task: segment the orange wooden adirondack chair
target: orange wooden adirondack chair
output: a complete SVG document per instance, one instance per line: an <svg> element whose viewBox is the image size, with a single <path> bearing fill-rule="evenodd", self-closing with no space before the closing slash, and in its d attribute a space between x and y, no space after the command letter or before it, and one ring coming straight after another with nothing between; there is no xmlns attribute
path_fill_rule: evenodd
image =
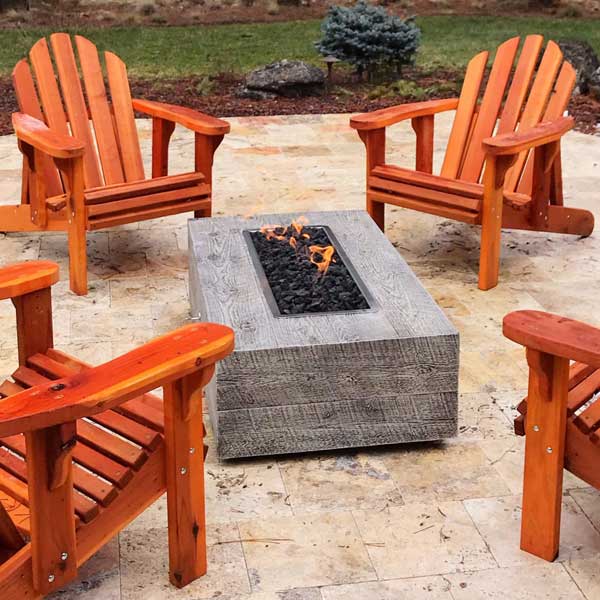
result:
<svg viewBox="0 0 600 600"><path fill-rule="evenodd" d="M84 37L74 36L82 78L82 84L70 36L64 32L50 35L51 53L45 38L39 40L30 51L29 57L33 73L27 60L21 60L13 70L13 81L21 113L13 114L13 123L24 159L21 205L0 207L0 231L29 231L62 230L68 232L71 288L77 294L87 294L86 231L194 210L196 217L210 216L213 154L229 129L228 123L193 110L156 102L131 99L125 64L114 53L106 52L105 57L111 101L107 99L102 69L96 47ZM176 122L195 132L195 163L193 172L168 177L168 144ZM152 116L152 179L145 179L133 109ZM55 78L53 63L58 74Z"/></svg>
<svg viewBox="0 0 600 600"><path fill-rule="evenodd" d="M76 577L79 566L167 490L170 575L171 582L180 588L206 572L204 503L202 389L214 372L215 362L232 352L233 332L225 326L204 323L188 325L96 368L53 348L50 286L58 280L58 265L42 260L0 268L0 300L11 298L16 308L19 364L10 381L0 384L0 597L14 600L37 598L60 588ZM164 401L146 392L160 386L164 388Z"/></svg>
<svg viewBox="0 0 600 600"><path fill-rule="evenodd" d="M479 288L485 290L494 287L498 281L501 227L565 233L587 236L593 231L594 219L589 211L563 206L560 148L560 139L573 125L573 119L563 115L575 84L575 70L565 61L557 44L549 41L536 71L543 41L542 35L530 35L525 39L517 64L513 67L519 44L519 38L510 39L499 47L486 85L482 86L488 55L487 50L475 56L468 65L460 98L407 104L353 117L350 123L358 132L367 149L367 210L380 227L384 229L384 210L387 203L482 226L479 277ZM407 119L411 120L416 136L416 171L386 164L385 142L386 127ZM440 175L432 175L434 114L451 110L456 112Z"/></svg>
<svg viewBox="0 0 600 600"><path fill-rule="evenodd" d="M515 421L515 432L526 437L521 536L521 548L551 562L558 556L559 547L563 467L600 490L600 399L596 396L600 390L600 329L556 315L535 311L517 311L506 316L503 325L504 336L526 347L529 370L529 389L527 398L518 406L519 416Z"/></svg>

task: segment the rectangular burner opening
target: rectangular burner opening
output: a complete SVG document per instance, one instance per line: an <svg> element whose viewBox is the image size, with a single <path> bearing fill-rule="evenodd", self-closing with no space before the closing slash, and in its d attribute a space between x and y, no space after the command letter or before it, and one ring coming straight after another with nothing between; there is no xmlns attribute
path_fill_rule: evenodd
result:
<svg viewBox="0 0 600 600"><path fill-rule="evenodd" d="M358 275L350 260L329 227L320 225L307 225L294 232L293 223L290 228L275 226L268 230L244 230L243 233L264 294L274 316L281 317L321 314L362 312L375 309L375 301Z"/></svg>

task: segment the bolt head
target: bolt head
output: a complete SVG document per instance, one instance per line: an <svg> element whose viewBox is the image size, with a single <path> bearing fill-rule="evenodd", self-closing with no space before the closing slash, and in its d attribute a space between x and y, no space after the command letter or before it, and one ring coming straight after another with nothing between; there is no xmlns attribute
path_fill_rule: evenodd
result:
<svg viewBox="0 0 600 600"><path fill-rule="evenodd" d="M51 575L48 575L48 581L49 583L53 583L55 579L55 576L53 574L49 574Z"/></svg>
<svg viewBox="0 0 600 600"><path fill-rule="evenodd" d="M187 469L185 467L181 467L180 472L181 475L185 475L187 473Z"/></svg>
<svg viewBox="0 0 600 600"><path fill-rule="evenodd" d="M554 451L553 450L552 447L548 446L546 450L547 453L550 454Z"/></svg>
<svg viewBox="0 0 600 600"><path fill-rule="evenodd" d="M60 557L62 561L66 561L68 557L68 553L66 552L62 552L60 556Z"/></svg>
<svg viewBox="0 0 600 600"><path fill-rule="evenodd" d="M192 454L196 453L195 452L195 448L194 447L190 447L189 449L189 453Z"/></svg>
<svg viewBox="0 0 600 600"><path fill-rule="evenodd" d="M533 431L538 432L540 431L540 427L538 425L534 425L533 427Z"/></svg>

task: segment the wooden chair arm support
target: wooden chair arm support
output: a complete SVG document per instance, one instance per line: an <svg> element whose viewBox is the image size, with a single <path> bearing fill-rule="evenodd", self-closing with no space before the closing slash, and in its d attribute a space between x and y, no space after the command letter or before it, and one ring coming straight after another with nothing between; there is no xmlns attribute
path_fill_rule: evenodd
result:
<svg viewBox="0 0 600 600"><path fill-rule="evenodd" d="M350 120L350 126L358 131L362 131L383 128L408 119L425 116L456 109L458 105L458 98L435 100L400 105L353 116Z"/></svg>
<svg viewBox="0 0 600 600"><path fill-rule="evenodd" d="M14 298L49 287L59 281L59 267L56 263L49 261L26 261L12 264L0 267L0 300Z"/></svg>
<svg viewBox="0 0 600 600"><path fill-rule="evenodd" d="M207 115L195 110L174 105L141 99L133 99L133 108L138 111L156 118L162 119L179 124L194 132L206 135L222 136L230 132L230 124L223 120Z"/></svg>
<svg viewBox="0 0 600 600"><path fill-rule="evenodd" d="M45 123L29 115L22 113L13 113L12 118L12 123L18 140L27 144L53 158L64 159L74 158L83 155L85 146L72 136L63 135L55 132L48 128Z"/></svg>
<svg viewBox="0 0 600 600"><path fill-rule="evenodd" d="M234 343L234 332L226 326L208 323L199 323L185 326L164 336L159 337L132 351L100 366L84 370L75 375L34 387L0 401L0 438L70 422L102 412L158 387L209 367L232 351Z"/></svg>
<svg viewBox="0 0 600 600"><path fill-rule="evenodd" d="M581 322L541 311L524 310L510 313L503 319L503 332L504 336L530 349L563 358L580 362L600 369L600 329L591 326Z"/></svg>
<svg viewBox="0 0 600 600"><path fill-rule="evenodd" d="M524 132L507 133L484 139L482 144L487 155L499 156L504 155L514 155L527 150L554 142L559 141L564 134L574 127L574 121L573 117L561 117L553 121L548 121L531 128Z"/></svg>

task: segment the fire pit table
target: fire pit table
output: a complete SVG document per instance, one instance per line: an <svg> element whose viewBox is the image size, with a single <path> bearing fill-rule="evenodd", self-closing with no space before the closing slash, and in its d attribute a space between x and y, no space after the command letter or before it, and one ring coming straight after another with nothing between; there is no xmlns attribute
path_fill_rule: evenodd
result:
<svg viewBox="0 0 600 600"><path fill-rule="evenodd" d="M220 458L235 458L443 439L457 434L458 333L395 249L364 210L297 214L259 215L252 218L206 218L189 221L190 291L193 318L227 324L236 332L236 351L217 366L217 374L205 392Z"/></svg>

